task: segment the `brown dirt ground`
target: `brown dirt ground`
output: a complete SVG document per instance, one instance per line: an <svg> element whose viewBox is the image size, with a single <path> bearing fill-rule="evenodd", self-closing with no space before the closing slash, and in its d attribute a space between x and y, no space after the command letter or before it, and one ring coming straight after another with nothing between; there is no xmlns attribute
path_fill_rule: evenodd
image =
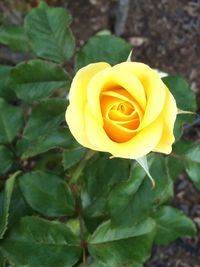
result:
<svg viewBox="0 0 200 267"><path fill-rule="evenodd" d="M134 58L135 60L144 62L154 67L169 73L182 75L190 84L193 91L197 94L198 104L198 110L200 113L200 10L200 0L162 0L158 1L154 0L130 0L130 4L124 26L121 30L121 36L130 42L134 48ZM116 25L121 22L120 15L116 16L117 4L117 0L48 0L52 5L62 5L68 8L73 16L72 28L76 38L78 47L84 43L88 38L97 32L104 29L108 29L115 33L117 32ZM145 267L200 267L200 233L196 238L192 239L188 238L181 238L166 247L155 247L152 258L146 263ZM175 187L175 197L173 201L174 206L180 208L194 220L200 231L200 194L193 187L184 174L178 180ZM24 4L29 5L35 5L37 1L33 0L28 1L22 0L8 0L0 2L0 9L10 20L15 22L21 19L19 13L24 14L27 8L24 9ZM196 125L185 134L193 139L200 139L200 125ZM4 56L5 50L0 49L0 61L5 61ZM14 57L14 62L19 59Z"/></svg>

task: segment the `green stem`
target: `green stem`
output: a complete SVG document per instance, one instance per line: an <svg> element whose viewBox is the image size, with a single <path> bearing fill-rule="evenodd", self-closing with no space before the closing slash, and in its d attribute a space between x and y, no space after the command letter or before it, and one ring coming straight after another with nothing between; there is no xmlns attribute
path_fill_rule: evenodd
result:
<svg viewBox="0 0 200 267"><path fill-rule="evenodd" d="M75 184L77 183L79 179L82 174L83 170L84 169L86 165L88 160L92 158L96 152L92 150L88 150L86 153L85 157L82 159L77 167L74 171L72 175L72 177L70 181L71 184Z"/></svg>
<svg viewBox="0 0 200 267"><path fill-rule="evenodd" d="M87 265L87 257L86 253L87 245L86 241L84 239L84 222L82 212L82 206L80 196L80 190L79 186L75 185L73 187L73 192L75 197L76 209L77 214L79 222L80 230L80 242L82 250L82 259L83 267L86 267Z"/></svg>

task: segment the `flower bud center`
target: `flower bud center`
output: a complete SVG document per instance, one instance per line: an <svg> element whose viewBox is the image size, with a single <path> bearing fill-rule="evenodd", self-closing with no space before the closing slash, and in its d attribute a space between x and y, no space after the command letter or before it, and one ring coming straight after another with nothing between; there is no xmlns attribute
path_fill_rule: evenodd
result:
<svg viewBox="0 0 200 267"><path fill-rule="evenodd" d="M106 132L110 139L116 142L125 142L129 140L137 134L137 130L140 124L141 116L142 112L138 104L128 92L124 88L118 87L116 88L111 88L102 91L100 98L100 102L103 120L104 120L104 128Z"/></svg>
<svg viewBox="0 0 200 267"><path fill-rule="evenodd" d="M133 112L131 111L134 111L134 108L129 102L125 101L117 105L117 111L118 111L124 114L125 115L129 115Z"/></svg>

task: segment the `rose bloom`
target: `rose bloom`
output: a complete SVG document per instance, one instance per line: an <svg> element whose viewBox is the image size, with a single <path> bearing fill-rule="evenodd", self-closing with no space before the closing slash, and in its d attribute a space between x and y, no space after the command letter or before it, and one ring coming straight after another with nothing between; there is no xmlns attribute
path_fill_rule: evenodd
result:
<svg viewBox="0 0 200 267"><path fill-rule="evenodd" d="M111 67L108 63L100 62L89 65L79 70L75 76L72 83L69 95L69 99L70 103L66 112L66 120L72 134L79 143L84 146L93 150L108 152L117 157L135 159L142 157L152 151L170 154L174 140L173 130L177 112L176 102L169 90L155 71L145 64L136 62L125 62Z"/></svg>

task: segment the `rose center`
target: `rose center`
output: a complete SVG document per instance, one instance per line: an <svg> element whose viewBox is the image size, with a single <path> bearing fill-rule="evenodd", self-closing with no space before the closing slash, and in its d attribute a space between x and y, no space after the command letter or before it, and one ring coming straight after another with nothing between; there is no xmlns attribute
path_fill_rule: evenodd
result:
<svg viewBox="0 0 200 267"><path fill-rule="evenodd" d="M139 126L141 118L142 113L140 107L130 94L123 88L114 88L102 91L100 98L100 102L102 115L104 122L104 128L109 138L116 142L125 142L129 140L137 134L137 130Z"/></svg>
<svg viewBox="0 0 200 267"><path fill-rule="evenodd" d="M125 101L121 103L116 105L117 106L112 109L116 110L115 109L120 112L124 114L125 115L130 115L134 110L134 108L129 102Z"/></svg>

